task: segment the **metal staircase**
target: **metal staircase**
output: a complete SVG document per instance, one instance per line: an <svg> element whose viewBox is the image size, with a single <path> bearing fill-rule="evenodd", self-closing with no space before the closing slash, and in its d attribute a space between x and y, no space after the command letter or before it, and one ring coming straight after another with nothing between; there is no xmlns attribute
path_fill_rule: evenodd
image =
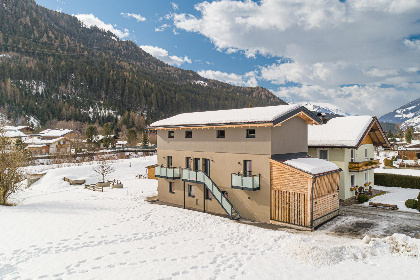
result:
<svg viewBox="0 0 420 280"><path fill-rule="evenodd" d="M210 191L213 196L218 202L226 212L230 219L237 220L241 218L240 214L234 207L230 201L224 195L217 185L211 180L211 178L201 171L193 171L189 169L182 169L182 181L197 183L202 184Z"/></svg>

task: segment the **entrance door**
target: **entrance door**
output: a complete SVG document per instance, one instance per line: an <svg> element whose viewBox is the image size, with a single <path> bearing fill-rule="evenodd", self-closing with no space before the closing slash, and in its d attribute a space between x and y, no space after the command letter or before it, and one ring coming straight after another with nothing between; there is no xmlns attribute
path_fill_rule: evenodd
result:
<svg viewBox="0 0 420 280"><path fill-rule="evenodd" d="M208 159L204 159L203 157L203 171L209 178L210 176L210 160Z"/></svg>

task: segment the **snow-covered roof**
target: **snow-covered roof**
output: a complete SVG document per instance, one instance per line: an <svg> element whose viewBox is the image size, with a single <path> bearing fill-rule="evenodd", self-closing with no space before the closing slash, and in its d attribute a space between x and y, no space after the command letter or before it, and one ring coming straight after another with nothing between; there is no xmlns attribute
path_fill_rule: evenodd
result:
<svg viewBox="0 0 420 280"><path fill-rule="evenodd" d="M316 158L311 158L308 157L304 158L300 158L288 160L283 162L285 164L305 172L310 174L313 175L317 175L330 172L336 171L340 171L340 168L335 164L331 162L324 160Z"/></svg>
<svg viewBox="0 0 420 280"><path fill-rule="evenodd" d="M126 145L127 143L127 141L117 141L116 144L119 145Z"/></svg>
<svg viewBox="0 0 420 280"><path fill-rule="evenodd" d="M154 122L149 126L154 127L183 126L192 125L190 126L211 125L246 123L261 123L272 122L286 115L295 111L304 110L307 114L312 116L311 112L302 106L297 104L291 105L284 105L261 107L237 109L224 110L200 112L186 113L180 114L169 118ZM313 117L317 120L316 116Z"/></svg>
<svg viewBox="0 0 420 280"><path fill-rule="evenodd" d="M23 140L25 144L34 145L43 145L43 146L47 145L52 144L63 139L67 139L68 138L62 137L51 139L42 139L38 137L29 137Z"/></svg>
<svg viewBox="0 0 420 280"><path fill-rule="evenodd" d="M15 131L13 130L17 130L21 131L20 130L28 128L31 129L29 126L4 126L3 129L7 131L11 130Z"/></svg>
<svg viewBox="0 0 420 280"><path fill-rule="evenodd" d="M7 137L11 138L22 137L26 137L26 134L25 134L19 130L8 130L4 131L4 136Z"/></svg>
<svg viewBox="0 0 420 280"><path fill-rule="evenodd" d="M352 147L357 146L372 122L373 118L372 116L350 116L346 117L339 117L329 120L326 124L315 126L308 126L308 146L339 146Z"/></svg>
<svg viewBox="0 0 420 280"><path fill-rule="evenodd" d="M46 129L48 130L41 131L38 135L42 136L43 137L60 137L72 132L74 131L70 129L54 129L56 130L50 129Z"/></svg>

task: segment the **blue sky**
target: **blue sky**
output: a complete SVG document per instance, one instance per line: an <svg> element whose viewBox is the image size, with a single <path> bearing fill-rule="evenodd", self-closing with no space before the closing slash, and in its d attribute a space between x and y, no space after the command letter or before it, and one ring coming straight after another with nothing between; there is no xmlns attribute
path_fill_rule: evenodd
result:
<svg viewBox="0 0 420 280"><path fill-rule="evenodd" d="M195 71L203 76L243 86L264 86L284 100L296 102L325 102L333 104L351 114L367 114L380 116L410 101L420 97L420 0L353 0L342 1L336 0L314 1L309 0L213 1L208 2L188 0L181 1L147 0L138 1L116 0L89 1L73 0L36 0L38 4L48 8L77 16L86 26L95 25L111 31L124 40L131 40L156 57L174 66Z"/></svg>

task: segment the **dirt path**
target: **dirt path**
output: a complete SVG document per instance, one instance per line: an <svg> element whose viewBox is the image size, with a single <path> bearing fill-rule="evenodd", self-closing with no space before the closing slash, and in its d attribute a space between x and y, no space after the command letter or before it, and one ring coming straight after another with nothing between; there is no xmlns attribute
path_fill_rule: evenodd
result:
<svg viewBox="0 0 420 280"><path fill-rule="evenodd" d="M349 206L340 206L340 216L318 228L318 231L322 231L351 236L363 236L367 234L375 236L386 236L391 235L394 233L401 233L413 237L420 238L420 213L414 213L366 207L358 205L353 205Z"/></svg>

